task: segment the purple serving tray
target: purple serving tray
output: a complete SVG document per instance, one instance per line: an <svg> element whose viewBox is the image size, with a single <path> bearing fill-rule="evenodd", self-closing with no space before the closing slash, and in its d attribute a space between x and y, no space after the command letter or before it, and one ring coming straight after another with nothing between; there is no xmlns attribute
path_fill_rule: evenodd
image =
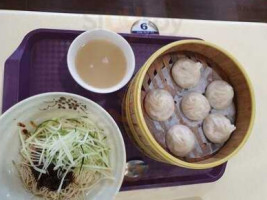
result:
<svg viewBox="0 0 267 200"><path fill-rule="evenodd" d="M142 154L134 145L125 132L121 120L121 102L127 87L122 88L120 91L109 94L98 94L87 91L78 85L71 76L67 68L66 57L68 49L71 43L82 31L55 30L47 29L37 29L27 34L17 49L7 60L5 64L3 98L3 112L18 102L28 97L45 92L61 91L79 94L96 102L107 110L114 118L121 130L126 146L127 160L139 159L144 161L149 164L149 171L141 180L135 181L124 181L121 190L127 190L159 187L183 185L201 183L212 182L218 180L223 174L225 170L226 164L213 168L204 170L193 170L174 166L158 162L151 159ZM136 62L136 71L139 69L151 54L161 47L167 44L178 40L191 39L192 38L151 35L127 34L121 34L130 44L135 54Z"/></svg>

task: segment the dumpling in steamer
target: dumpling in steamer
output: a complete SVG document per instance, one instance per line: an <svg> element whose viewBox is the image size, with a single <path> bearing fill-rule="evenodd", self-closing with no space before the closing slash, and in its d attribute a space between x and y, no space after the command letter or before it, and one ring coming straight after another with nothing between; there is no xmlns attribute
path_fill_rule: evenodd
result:
<svg viewBox="0 0 267 200"><path fill-rule="evenodd" d="M156 89L149 92L148 92L145 98L144 105L146 111L149 116L150 117L154 120L159 121L164 121L170 118L174 111L175 106L174 105L174 101L172 96L167 90L161 89Z"/></svg>
<svg viewBox="0 0 267 200"><path fill-rule="evenodd" d="M173 125L168 131L166 135L166 142L167 146L172 153L177 156L183 157L187 155L194 149L196 140L195 141L195 137L193 133L187 126L181 125Z"/></svg>
<svg viewBox="0 0 267 200"><path fill-rule="evenodd" d="M178 85L183 88L190 88L195 87L198 83L200 79L201 75L201 69L202 65L200 62L196 62L190 59L186 58L182 58L175 62L175 63L171 70L172 76L177 85Z"/></svg>
<svg viewBox="0 0 267 200"><path fill-rule="evenodd" d="M182 111L186 117L192 120L199 121L197 120L202 120L207 117L211 108L210 107L208 100L207 101L206 97L199 93L195 92L192 92L184 96L181 102L181 107Z"/></svg>
<svg viewBox="0 0 267 200"><path fill-rule="evenodd" d="M231 134L236 128L235 126L231 124L230 120L223 115L221 114L211 114L204 120L203 125L203 129L204 133L209 140L214 143L222 143L226 142L229 138Z"/></svg>
<svg viewBox="0 0 267 200"><path fill-rule="evenodd" d="M208 99L211 106L216 109L224 109L228 107L232 103L234 95L234 91L231 85L224 81L220 80L216 80L209 84L206 90L206 94L205 92L207 99Z"/></svg>

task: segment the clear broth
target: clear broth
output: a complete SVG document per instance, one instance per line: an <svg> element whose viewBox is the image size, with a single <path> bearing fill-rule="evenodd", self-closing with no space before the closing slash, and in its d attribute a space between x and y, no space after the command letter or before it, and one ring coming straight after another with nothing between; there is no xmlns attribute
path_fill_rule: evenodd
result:
<svg viewBox="0 0 267 200"><path fill-rule="evenodd" d="M122 80L126 73L127 64L126 59L123 52L119 47L112 43L106 40L94 40L89 42L80 48L77 54L75 62L77 71L79 75L85 82L94 87L101 88L108 88L113 86L117 84Z"/></svg>

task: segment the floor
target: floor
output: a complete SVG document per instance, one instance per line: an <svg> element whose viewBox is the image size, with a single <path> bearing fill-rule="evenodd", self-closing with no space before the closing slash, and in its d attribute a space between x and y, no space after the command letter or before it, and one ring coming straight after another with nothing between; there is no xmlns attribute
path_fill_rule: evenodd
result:
<svg viewBox="0 0 267 200"><path fill-rule="evenodd" d="M216 20L239 21L267 22L267 0L0 0L0 9L29 10L34 11L57 12L80 13L100 14L123 15L144 16L159 17L180 18L199 19Z"/></svg>

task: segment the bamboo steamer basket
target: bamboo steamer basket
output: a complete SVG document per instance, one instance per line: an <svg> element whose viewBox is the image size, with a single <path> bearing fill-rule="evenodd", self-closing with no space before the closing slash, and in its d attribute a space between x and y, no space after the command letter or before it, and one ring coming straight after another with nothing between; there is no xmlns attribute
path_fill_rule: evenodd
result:
<svg viewBox="0 0 267 200"><path fill-rule="evenodd" d="M251 132L254 120L255 112L255 101L251 83L241 64L231 55L227 52L219 47L206 41L194 40L185 40L174 42L161 48L152 55L134 77L130 84L124 99L122 113L126 130L129 135L142 152L152 159L162 162L187 168L196 169L205 169L217 166L227 161L239 151L241 147L245 144ZM161 80L166 79L162 70L169 64L167 59L176 54L195 55L207 61L212 69L216 71L219 75L233 86L235 93L236 119L235 121L236 129L228 141L224 145L219 147L218 151L211 152L205 159L196 160L193 162L174 156L161 146L154 137L152 131L157 131L148 128L145 118L143 104L144 95L149 91L148 83L153 77L153 73L158 74Z"/></svg>

